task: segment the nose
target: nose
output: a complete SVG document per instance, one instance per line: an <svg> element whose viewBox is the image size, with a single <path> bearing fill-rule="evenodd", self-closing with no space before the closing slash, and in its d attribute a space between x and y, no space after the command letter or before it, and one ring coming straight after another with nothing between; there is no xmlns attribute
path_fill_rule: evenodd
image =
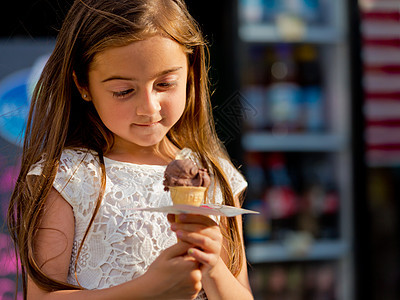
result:
<svg viewBox="0 0 400 300"><path fill-rule="evenodd" d="M161 108L158 97L157 93L152 90L146 90L148 89L144 90L143 91L139 101L137 108L137 115L144 116L152 116L161 110Z"/></svg>

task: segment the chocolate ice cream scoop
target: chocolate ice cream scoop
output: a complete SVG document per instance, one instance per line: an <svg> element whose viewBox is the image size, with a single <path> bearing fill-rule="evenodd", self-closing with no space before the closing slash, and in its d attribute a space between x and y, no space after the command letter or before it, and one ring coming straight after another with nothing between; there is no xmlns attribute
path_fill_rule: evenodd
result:
<svg viewBox="0 0 400 300"><path fill-rule="evenodd" d="M180 159L176 160L173 160L167 167L165 171L164 189L167 191L169 186L184 186L207 187L210 185L210 178L208 174L207 169L198 168L194 162L190 159Z"/></svg>

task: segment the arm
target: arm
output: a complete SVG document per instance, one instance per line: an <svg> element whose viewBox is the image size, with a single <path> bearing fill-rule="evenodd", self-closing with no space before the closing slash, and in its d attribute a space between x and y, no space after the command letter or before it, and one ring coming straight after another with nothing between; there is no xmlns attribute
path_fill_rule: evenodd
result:
<svg viewBox="0 0 400 300"><path fill-rule="evenodd" d="M244 245L242 244L240 251L242 251L243 257L243 265L237 277L234 277L228 268L225 262L228 260L228 255L225 251L226 247L221 248L221 255L216 265L212 271L207 274L203 274L203 287L206 292L209 299L253 299L248 277L247 262L245 255ZM242 221L241 215L235 218L237 218L240 236L243 242Z"/></svg>
<svg viewBox="0 0 400 300"><path fill-rule="evenodd" d="M154 262L143 276L120 285L114 287L98 290L67 290L48 292L41 289L32 279L28 277L28 299L72 299L77 300L81 299L88 300L94 299L98 300L107 299L165 299L190 298L195 297L201 288L201 274L196 261L192 258L184 255L191 246L183 242L179 243L165 250ZM34 254L40 267L47 276L63 282L67 281L68 272L74 235L74 217L72 208L56 190L52 189L46 201L43 217L34 246L35 252Z"/></svg>
<svg viewBox="0 0 400 300"><path fill-rule="evenodd" d="M228 256L222 247L223 239L218 225L211 219L203 216L193 215L179 215L179 223L173 223L172 230L176 231L180 239L192 244L196 247L189 250L189 254L202 264L202 272L203 276L202 283L208 299L253 299L248 279L247 268L247 263L245 257L244 245L240 249L243 253L244 260L242 268L237 277L234 277L223 261L227 261ZM237 217L239 228L239 233L243 241L242 223L240 217ZM169 218L172 223L174 218Z"/></svg>

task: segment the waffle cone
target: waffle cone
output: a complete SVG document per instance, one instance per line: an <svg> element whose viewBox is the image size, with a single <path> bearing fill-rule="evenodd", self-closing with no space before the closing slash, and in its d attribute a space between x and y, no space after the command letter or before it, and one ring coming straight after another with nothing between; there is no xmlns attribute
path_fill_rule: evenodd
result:
<svg viewBox="0 0 400 300"><path fill-rule="evenodd" d="M206 187L181 186L175 186L173 187L167 187L169 188L173 204L183 204L196 206L200 206L204 199L205 195Z"/></svg>

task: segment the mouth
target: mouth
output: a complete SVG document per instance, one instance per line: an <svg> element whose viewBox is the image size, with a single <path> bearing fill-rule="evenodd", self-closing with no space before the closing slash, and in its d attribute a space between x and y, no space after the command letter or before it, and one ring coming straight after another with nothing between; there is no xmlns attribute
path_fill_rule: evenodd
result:
<svg viewBox="0 0 400 300"><path fill-rule="evenodd" d="M160 123L161 121L160 119L160 121L148 123L134 123L133 125L140 127L152 127Z"/></svg>

